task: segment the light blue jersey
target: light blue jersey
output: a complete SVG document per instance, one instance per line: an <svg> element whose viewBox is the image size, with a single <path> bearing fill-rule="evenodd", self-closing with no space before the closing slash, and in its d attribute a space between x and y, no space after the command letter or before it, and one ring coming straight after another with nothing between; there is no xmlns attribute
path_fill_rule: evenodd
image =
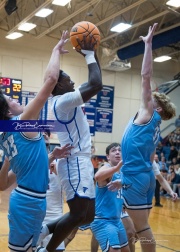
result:
<svg viewBox="0 0 180 252"><path fill-rule="evenodd" d="M123 200L121 196L121 190L114 192L108 190L107 186L101 187L100 188L97 184L96 189L96 209L95 218L120 219L121 212L122 210ZM115 173L112 178L112 182L113 181L121 178L121 175L119 173Z"/></svg>
<svg viewBox="0 0 180 252"><path fill-rule="evenodd" d="M91 225L91 229L103 252L108 252L110 248L116 249L120 249L127 246L128 244L126 233L122 222L120 218L122 210L123 200L121 197L121 190L114 192L108 190L107 186L102 187L98 187L96 184L96 208L94 221L89 225ZM115 173L112 178L112 181L121 178L121 174Z"/></svg>
<svg viewBox="0 0 180 252"><path fill-rule="evenodd" d="M0 135L0 145L3 149L10 162L10 167L15 174L18 186L12 191L10 197L8 218L10 230L9 235L8 247L12 250L22 252L28 251L29 248L35 248L40 233L42 222L45 216L46 210L46 192L48 185L48 157L44 140L41 134L34 138L33 139L29 138L20 132L5 132ZM18 116L11 119L14 120L18 120Z"/></svg>
<svg viewBox="0 0 180 252"><path fill-rule="evenodd" d="M130 120L130 121L126 128L123 136L121 145L123 164L121 171L125 174L133 174L142 172L146 172L152 170L152 164L150 160L150 158L156 147L159 141L160 131L161 116L154 110L154 112L150 120L145 124L138 125L133 122L134 118Z"/></svg>
<svg viewBox="0 0 180 252"><path fill-rule="evenodd" d="M0 144L2 147L6 156L7 156L10 162L10 166L12 170L16 175L17 184L22 187L27 188L26 189L41 193L46 193L48 186L48 158L45 143L40 133L36 138L31 139L27 137L21 132L7 132L0 135ZM14 120L17 118L13 118Z"/></svg>

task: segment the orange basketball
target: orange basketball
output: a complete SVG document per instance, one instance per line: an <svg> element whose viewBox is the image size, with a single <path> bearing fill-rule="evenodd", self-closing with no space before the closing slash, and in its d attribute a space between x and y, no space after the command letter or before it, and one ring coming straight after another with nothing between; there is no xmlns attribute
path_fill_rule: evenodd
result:
<svg viewBox="0 0 180 252"><path fill-rule="evenodd" d="M79 41L83 41L83 37L85 33L86 37L86 40L89 40L90 36L89 38L90 33L92 36L92 42L97 41L97 43L94 48L96 49L98 46L100 42L100 33L98 29L93 23L86 21L82 21L77 23L72 27L70 34L70 40L72 44L75 49L81 49L76 39L77 37L81 40Z"/></svg>

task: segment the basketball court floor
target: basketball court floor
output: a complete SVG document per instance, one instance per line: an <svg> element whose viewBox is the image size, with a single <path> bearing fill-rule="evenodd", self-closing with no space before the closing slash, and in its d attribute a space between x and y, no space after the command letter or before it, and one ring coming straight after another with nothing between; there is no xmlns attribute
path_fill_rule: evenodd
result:
<svg viewBox="0 0 180 252"><path fill-rule="evenodd" d="M172 199L166 198L161 198L161 204L163 204L162 208L157 207L153 207L151 211L150 218L150 224L153 230L157 245L157 252L180 252L180 198L175 203L170 200ZM12 189L12 187L4 192L0 192L0 252L9 252L9 249L7 248L8 234L8 225L7 216L8 206L9 194ZM79 231L73 241L66 247L66 252L90 252L91 230L87 230L85 231ZM139 241L136 244L136 251L139 252L141 251ZM68 211L67 203L64 203L64 212Z"/></svg>

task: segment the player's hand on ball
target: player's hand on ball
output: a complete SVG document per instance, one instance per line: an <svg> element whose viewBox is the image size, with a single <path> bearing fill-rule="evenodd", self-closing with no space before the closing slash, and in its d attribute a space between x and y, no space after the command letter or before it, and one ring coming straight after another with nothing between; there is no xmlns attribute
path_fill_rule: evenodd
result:
<svg viewBox="0 0 180 252"><path fill-rule="evenodd" d="M85 56L86 55L82 53L82 50L94 51L95 50L95 46L97 43L98 42L93 39L92 41L92 37L91 33L89 36L89 40L86 39L86 35L84 33L83 38L83 39L81 42L80 39L77 37L76 39L78 44L81 49L78 49L77 47L76 51Z"/></svg>

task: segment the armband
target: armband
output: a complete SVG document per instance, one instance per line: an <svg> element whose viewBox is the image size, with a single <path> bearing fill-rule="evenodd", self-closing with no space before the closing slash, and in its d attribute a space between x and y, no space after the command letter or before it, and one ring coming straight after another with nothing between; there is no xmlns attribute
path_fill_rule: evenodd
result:
<svg viewBox="0 0 180 252"><path fill-rule="evenodd" d="M85 58L87 65L94 63L96 63L96 60L94 56L94 51L82 50L81 51L84 55L85 53Z"/></svg>

